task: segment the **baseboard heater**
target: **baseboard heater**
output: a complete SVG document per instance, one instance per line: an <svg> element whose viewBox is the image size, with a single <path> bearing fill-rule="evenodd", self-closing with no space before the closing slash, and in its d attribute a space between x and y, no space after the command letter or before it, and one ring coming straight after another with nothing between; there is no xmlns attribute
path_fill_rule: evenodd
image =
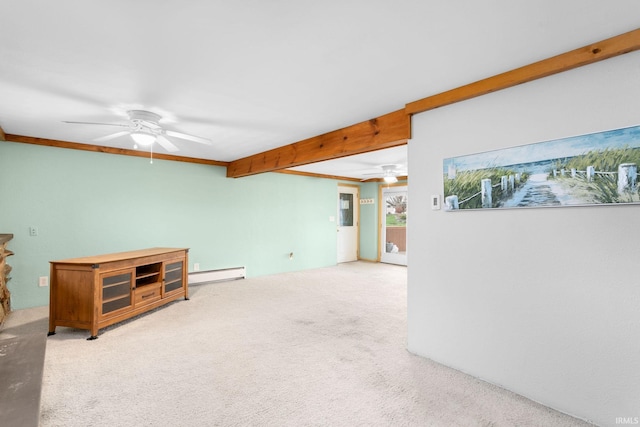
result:
<svg viewBox="0 0 640 427"><path fill-rule="evenodd" d="M244 279L246 276L246 267L236 267L234 268L229 268L223 269L192 272L188 274L188 281L189 285L196 284L235 280Z"/></svg>

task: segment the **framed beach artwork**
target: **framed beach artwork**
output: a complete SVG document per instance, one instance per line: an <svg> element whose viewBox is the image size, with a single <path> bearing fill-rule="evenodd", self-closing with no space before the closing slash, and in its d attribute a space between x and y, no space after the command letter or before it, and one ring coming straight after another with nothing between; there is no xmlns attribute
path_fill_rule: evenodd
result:
<svg viewBox="0 0 640 427"><path fill-rule="evenodd" d="M637 181L637 173L640 162L640 125L630 127L542 142L499 150L444 159L443 163L445 211L482 209L606 205L640 203Z"/></svg>

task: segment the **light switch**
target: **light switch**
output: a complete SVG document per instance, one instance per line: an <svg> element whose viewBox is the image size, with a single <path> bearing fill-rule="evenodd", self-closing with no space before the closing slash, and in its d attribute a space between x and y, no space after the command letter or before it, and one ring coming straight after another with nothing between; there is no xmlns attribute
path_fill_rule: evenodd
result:
<svg viewBox="0 0 640 427"><path fill-rule="evenodd" d="M432 195L431 198L431 206L432 210L439 210L440 208L440 200L439 195Z"/></svg>

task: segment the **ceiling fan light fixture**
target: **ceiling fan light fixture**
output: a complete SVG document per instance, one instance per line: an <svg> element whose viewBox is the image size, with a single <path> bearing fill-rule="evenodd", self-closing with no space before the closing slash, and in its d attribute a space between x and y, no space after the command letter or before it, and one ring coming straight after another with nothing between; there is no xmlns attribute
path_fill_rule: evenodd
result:
<svg viewBox="0 0 640 427"><path fill-rule="evenodd" d="M389 184L398 182L398 181L397 177L390 175L383 177L384 182Z"/></svg>
<svg viewBox="0 0 640 427"><path fill-rule="evenodd" d="M135 133L131 133L131 136L135 143L136 143L142 146L148 146L152 145L155 141L156 140L156 136L148 133L142 132L133 132Z"/></svg>

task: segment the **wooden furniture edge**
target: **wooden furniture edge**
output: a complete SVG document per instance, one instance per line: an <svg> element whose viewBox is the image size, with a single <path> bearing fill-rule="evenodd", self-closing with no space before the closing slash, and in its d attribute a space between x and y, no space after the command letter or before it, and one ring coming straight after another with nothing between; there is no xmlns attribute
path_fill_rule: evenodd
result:
<svg viewBox="0 0 640 427"><path fill-rule="evenodd" d="M61 260L51 261L51 263L62 264L71 264L88 265L106 263L111 263L119 261L125 261L129 260L156 256L160 256L171 253L184 251L188 253L189 248L173 248L155 247L157 248L152 248L106 254L73 258Z"/></svg>

